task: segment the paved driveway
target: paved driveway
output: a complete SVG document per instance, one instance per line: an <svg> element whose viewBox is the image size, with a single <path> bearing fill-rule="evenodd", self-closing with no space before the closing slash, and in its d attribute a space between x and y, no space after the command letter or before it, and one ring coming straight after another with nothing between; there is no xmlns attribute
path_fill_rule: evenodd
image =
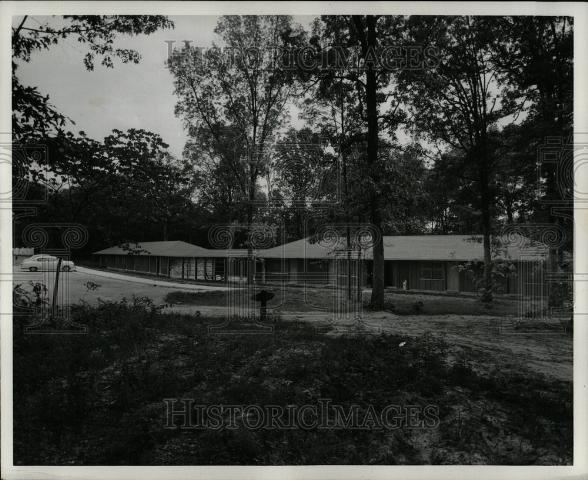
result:
<svg viewBox="0 0 588 480"><path fill-rule="evenodd" d="M200 292L204 291L227 290L226 286L218 286L187 284L175 282L167 282L162 280L130 276L113 272L94 270L83 267L76 267L76 271L68 272L61 272L59 277L58 304L72 304L83 300L91 304L96 304L99 298L105 300L119 300L124 297L130 298L132 295L149 297L157 304L163 303L165 295L172 291L182 290ZM31 290L30 282L39 282L47 285L49 298L53 295L55 279L55 272L34 272L22 271L15 266L13 281L14 285L21 284L26 290ZM99 286L92 291L92 284Z"/></svg>

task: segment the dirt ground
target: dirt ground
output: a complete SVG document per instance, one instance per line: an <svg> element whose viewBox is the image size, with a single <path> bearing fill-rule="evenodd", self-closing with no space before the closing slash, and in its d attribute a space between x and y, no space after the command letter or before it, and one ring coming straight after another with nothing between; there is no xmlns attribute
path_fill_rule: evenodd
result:
<svg viewBox="0 0 588 480"><path fill-rule="evenodd" d="M453 297L438 295L410 295L390 292L386 294L387 303L394 304L403 314L390 311L376 312L363 308L358 316L355 312L336 312L328 308L334 295L333 291L328 289L309 289L291 288L268 303L269 313L282 320L294 320L308 322L316 325L319 332L323 326L333 327L328 335L354 334L361 333L372 334L381 332L412 337L420 336L428 332L445 340L449 347L448 355L452 360L468 362L473 369L490 374L495 370L518 372L528 370L552 379L573 381L573 337L563 329L559 319L539 318L526 318L522 315L518 299L505 297L497 298L492 309L486 310L475 297ZM186 299L170 306L165 310L192 315L196 314L212 317L229 317L236 310L227 308L227 298L225 292L178 295ZM257 315L258 304L253 302L241 307L240 314ZM410 307L417 302L422 302L424 306L419 314L410 314ZM364 297L369 297L369 291L364 291Z"/></svg>
<svg viewBox="0 0 588 480"><path fill-rule="evenodd" d="M497 310L487 315L427 314L427 309L447 310L451 305L472 303L475 299L434 296L392 295L394 303L422 301L426 304L423 314L413 315L398 315L391 312L372 312L364 309L358 320L353 313L339 314L314 308L321 297L330 298L333 294L331 289L312 289L288 291L287 300L274 312L280 320L298 320L315 324L319 332L323 326L335 327L327 334L332 335L365 333L370 334L383 332L406 336L408 341L427 332L444 338L450 347L448 355L456 361L467 361L475 369L489 373L497 369L513 372L527 370L554 379L572 381L573 365L573 344L571 335L564 332L558 321L549 322L532 319L521 319L516 315L499 315ZM61 277L58 302L63 305L83 301L96 305L100 299L114 301L134 295L150 297L156 304L166 304L166 295L179 289L156 282L152 284L98 276L86 271L64 273ZM179 304L167 306L164 311L223 318L235 313L229 310L219 291L225 288L190 285L191 291L200 291L205 300L202 305ZM45 283L49 288L48 294L51 299L54 272L25 272L15 271L14 283L26 287L30 281ZM516 300L500 299L498 310L504 313L516 312ZM240 308L240 313L257 311L258 305L253 302ZM94 290L88 288L88 282L100 285Z"/></svg>
<svg viewBox="0 0 588 480"><path fill-rule="evenodd" d="M387 333L406 336L408 341L413 337L418 337L428 332L445 340L449 346L448 355L456 361L465 361L477 371L491 374L495 370L518 372L528 370L548 378L572 382L573 376L573 345L572 336L564 332L558 324L539 324L530 320L516 324L514 318L471 315L467 316L459 315L397 315L387 312L363 312L360 320L344 318L327 313L291 312L281 312L279 319L284 320L297 320L316 324L318 333L326 326L334 327L327 335ZM169 306L165 311L215 317L224 317L228 314L225 306L190 306Z"/></svg>
<svg viewBox="0 0 588 480"><path fill-rule="evenodd" d="M62 276L60 303L99 304L99 299L116 301L133 295L148 297L165 312L181 315L159 315L154 346L141 350L150 360L131 354L125 373L135 382L136 398L168 398L176 387L178 397L216 398L227 390L239 395L275 395L286 378L299 378L299 371L307 372L308 381L299 392L320 391L315 382L321 376L323 388L339 389L330 377L342 378L351 370L341 367L342 354L362 373L352 370L349 379L359 379L360 391L381 391L380 381L369 384L375 373L390 381L424 382L415 391L427 393L426 400L440 406L442 417L439 428L401 432L379 447L384 464L388 456L396 463L488 464L570 464L573 358L572 336L554 319L521 317L516 299L501 298L488 315L477 314L480 310L475 298L460 298L437 295L411 295L388 292L387 299L397 310L378 312L363 308L359 313L323 308L333 303L334 291L326 288L288 289L286 297L275 299L268 310L267 326L276 326L272 335L210 335L210 325L226 326L235 316L259 315L259 304L249 301L240 303L222 287L191 285L183 290L157 282L143 283L117 277L108 278L79 271ZM149 330L133 316L137 311L120 314L118 304L97 308L83 307L78 314L93 310L87 320L95 323L90 338L97 342L92 354L119 350ZM181 464L195 462L189 454L193 438L181 436L160 440L152 456L130 461ZM126 455L148 435L126 438L124 431L136 431L113 422L114 432L105 434L90 422L96 444L104 445L104 438L125 438L117 447ZM434 363L421 365L405 379L398 358L428 351L426 345L443 344ZM129 423L140 419L152 428L152 414L161 419L159 399L129 410ZM100 372L109 387L100 401L110 400L122 371L113 364ZM51 295L53 274L23 272L15 275L15 285L36 281L47 284ZM275 344L280 332L302 324L303 335L277 349ZM225 450L225 436L201 439L200 449L211 445L210 456ZM347 343L324 362L312 356L326 345ZM438 380L435 365L455 371L456 387L451 376ZM400 393L400 403L415 404L413 389ZM37 451L30 448L31 440L26 435L20 440L21 452ZM115 319L112 339L104 336L102 327ZM24 340L42 342L53 336L23 336ZM376 357L368 346L384 345ZM34 438L40 430L36 422L30 431ZM418 313L412 313L416 302L424 304ZM82 357L89 352L84 348L75 350ZM49 393L30 390L44 399ZM21 365L31 365L30 359L24 356ZM429 335L444 341L429 343ZM100 449L87 446L86 455ZM210 379L217 379L217 386L211 390ZM204 362L210 367L204 375L201 370ZM48 442L43 438L35 440L44 447ZM235 298L248 299L249 295L237 294ZM218 379L219 372L227 373L227 378ZM472 381L466 372L478 373ZM75 455L63 462L79 461ZM100 286L88 289L88 281ZM293 390L283 397L291 401ZM69 446L58 451L74 452ZM402 456L404 447L412 456ZM45 451L49 459L55 452ZM244 451L240 442L237 452Z"/></svg>
<svg viewBox="0 0 588 480"><path fill-rule="evenodd" d="M532 321L522 322L515 328L514 320L502 317L444 315L442 316L398 316L387 313L367 313L362 320L367 328L374 331L405 335L409 337L416 337L428 332L443 338L449 346L449 354L457 361L466 360L474 370L491 374L494 370L517 372L526 369L553 379L572 381L573 373L573 346L572 337L561 330L545 325L543 329L531 330Z"/></svg>

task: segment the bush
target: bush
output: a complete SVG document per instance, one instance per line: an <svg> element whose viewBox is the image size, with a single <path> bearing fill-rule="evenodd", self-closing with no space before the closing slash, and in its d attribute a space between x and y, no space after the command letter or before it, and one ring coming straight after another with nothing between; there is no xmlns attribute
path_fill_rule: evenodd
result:
<svg viewBox="0 0 588 480"><path fill-rule="evenodd" d="M351 429L327 430L171 430L163 428L164 398L193 398L200 404L302 405L326 398L347 408L356 404L363 413L370 405L377 410L387 405L437 405L443 425L453 424L452 407L480 400L491 403L509 418L503 427L527 441L548 445L555 451L569 451L571 443L571 385L500 373L487 378L477 373L464 359L454 364L447 362L447 345L429 333L414 339L395 335L318 335L310 322L277 322L272 334L212 336L207 329L214 320L162 313L147 299L135 298L118 302L104 302L97 306L79 305L72 312L75 321L88 325L88 335L15 335L14 364L14 452L15 464L91 464L95 465L168 464L264 464L425 463L431 461L418 446L420 431L355 430ZM470 449L483 451L490 461L518 461L517 452L501 458L486 443L476 440L476 428L485 428L486 435L497 436L496 430L479 425L479 418L471 429ZM438 429L439 442L452 451L463 451L464 434L454 437L444 429ZM251 321L239 319L243 326Z"/></svg>

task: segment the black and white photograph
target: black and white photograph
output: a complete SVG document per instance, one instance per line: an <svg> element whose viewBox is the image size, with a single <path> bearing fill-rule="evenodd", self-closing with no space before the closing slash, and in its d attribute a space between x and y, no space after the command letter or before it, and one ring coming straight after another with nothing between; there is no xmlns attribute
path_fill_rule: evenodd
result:
<svg viewBox="0 0 588 480"><path fill-rule="evenodd" d="M464 2L381 2L351 7L347 2L224 3L190 2L2 2L2 115L0 134L1 200L2 478L124 478L150 478L133 467L281 467L275 474L296 478L301 466L362 466L354 478L369 478L386 465L389 479L405 466L563 467L544 478L563 478L585 463L586 391L586 321L588 266L580 255L588 222L579 220L587 200L588 126L585 122L586 54L586 4L488 2L476 9ZM91 474L92 468L109 466L113 474ZM312 478L345 478L327 472ZM496 477L512 478L507 468Z"/></svg>

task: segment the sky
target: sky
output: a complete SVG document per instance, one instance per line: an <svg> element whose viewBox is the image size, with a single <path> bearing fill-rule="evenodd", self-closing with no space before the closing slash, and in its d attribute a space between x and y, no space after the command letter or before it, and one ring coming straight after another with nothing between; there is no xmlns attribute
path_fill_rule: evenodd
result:
<svg viewBox="0 0 588 480"><path fill-rule="evenodd" d="M174 29L159 30L150 35L131 36L119 35L115 41L114 48L131 48L138 51L142 58L139 64L129 63L125 64L115 59L114 69L100 65L100 59L96 58L94 71L87 71L82 60L88 49L71 36L45 50L32 52L30 63L20 62L17 73L23 85L37 87L42 94L49 95L50 101L56 109L76 122L68 128L75 133L81 130L94 139L101 140L115 129L126 131L131 128L142 129L159 134L174 156L181 157L187 138L181 120L174 115L174 109L177 99L173 92L173 77L165 66L170 41L178 48L186 41L190 41L192 46L206 48L211 46L213 41L220 42L214 31L219 16L170 16L175 25ZM64 22L60 18L31 16L27 20L27 26L48 22L53 25ZM293 104L288 109L291 124L297 128L304 123L297 118L298 110ZM314 16L294 16L294 21L309 30ZM396 131L400 143L406 144L414 141L408 131ZM13 24L19 24L23 17L13 17ZM513 119L505 119L502 123L510 123ZM431 146L426 142L420 140L424 145Z"/></svg>
<svg viewBox="0 0 588 480"><path fill-rule="evenodd" d="M72 36L45 50L33 52L29 63L19 63L17 73L23 85L37 87L42 94L49 95L50 101L58 110L76 122L69 128L74 132L83 131L94 139L101 140L114 129L126 130L132 128L139 128L159 134L165 142L169 144L171 153L179 157L187 139L180 120L174 116L174 109L177 99L173 93L173 77L164 65L170 40L178 46L188 39L195 46L209 47L215 38L214 29L219 18L215 16L176 16L169 18L175 22L175 29L160 30L150 35L143 35L135 37L119 36L115 42L115 48L133 48L141 54L142 59L139 64L116 62L114 68L107 68L99 64L100 60L95 61L94 71L86 71L82 60L88 49ZM294 17L295 21L308 27L313 17ZM32 27L37 22L45 23L47 17L33 17L26 20ZM13 24L21 21L22 17L14 17Z"/></svg>

